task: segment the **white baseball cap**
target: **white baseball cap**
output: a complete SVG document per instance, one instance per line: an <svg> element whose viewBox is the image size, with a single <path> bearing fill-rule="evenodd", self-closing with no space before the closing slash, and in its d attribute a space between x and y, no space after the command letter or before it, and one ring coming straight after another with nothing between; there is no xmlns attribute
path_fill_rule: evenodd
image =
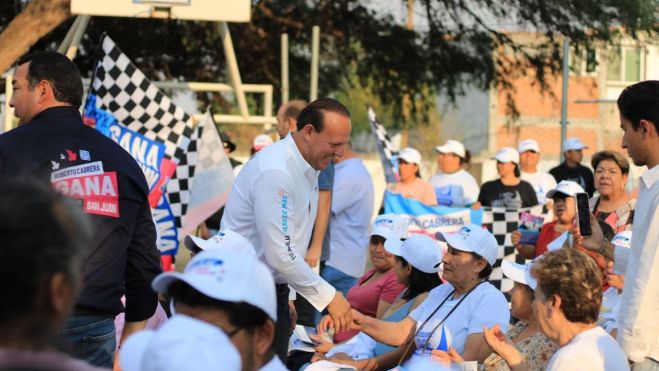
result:
<svg viewBox="0 0 659 371"><path fill-rule="evenodd" d="M554 189L549 190L546 194L546 198L553 198L556 193L558 192L570 197L575 197L576 194L585 192L581 186L577 183L573 181L565 180L561 180L558 184Z"/></svg>
<svg viewBox="0 0 659 371"><path fill-rule="evenodd" d="M528 262L524 265L515 263L507 260L503 260L501 266L504 275L509 278L516 282L529 286L534 291L537 285L537 281L532 277L530 272L533 261Z"/></svg>
<svg viewBox="0 0 659 371"><path fill-rule="evenodd" d="M201 238L193 235L187 235L184 240L184 244L187 249L191 251L196 247L202 250L207 250L219 248L245 252L249 253L256 257L256 252L252 244L244 237L238 233L227 229L219 232L207 240Z"/></svg>
<svg viewBox="0 0 659 371"><path fill-rule="evenodd" d="M575 137L570 137L572 138L567 138L563 144L563 151L588 149L586 148L588 148L579 138Z"/></svg>
<svg viewBox="0 0 659 371"><path fill-rule="evenodd" d="M464 145L460 142L455 140L448 140L444 145L435 147L436 152L447 154L448 153L453 153L457 155L462 158L465 158L466 153Z"/></svg>
<svg viewBox="0 0 659 371"><path fill-rule="evenodd" d="M402 257L412 266L426 273L435 273L439 271L439 267L443 257L443 253L441 248L437 242L429 236L421 234L414 234L405 240L397 239L386 239L384 246L385 250L394 255Z"/></svg>
<svg viewBox="0 0 659 371"><path fill-rule="evenodd" d="M538 144L536 140L531 139L527 139L519 143L518 148L518 152L521 153L528 151L532 151L537 153L541 152Z"/></svg>
<svg viewBox="0 0 659 371"><path fill-rule="evenodd" d="M451 233L443 232L439 232L438 236L440 241L443 241L455 249L468 252L473 252L479 255L488 261L492 267L496 263L499 247L495 238L488 230L484 229L480 226L471 223L461 227L458 231Z"/></svg>
<svg viewBox="0 0 659 371"><path fill-rule="evenodd" d="M511 162L519 164L519 153L514 148L510 147L504 147L499 149L495 155L492 159L496 160L496 161L504 163Z"/></svg>
<svg viewBox="0 0 659 371"><path fill-rule="evenodd" d="M171 283L181 280L203 294L214 299L231 302L246 302L264 311L272 320L276 322L276 303L275 284L269 269L253 255L246 252L215 248L203 251L190 260L183 273L175 272L167 272L159 274L152 282L152 287L156 292L164 293Z"/></svg>
<svg viewBox="0 0 659 371"><path fill-rule="evenodd" d="M252 148L255 151L259 151L264 148L274 143L271 137L265 134L260 134L255 137L253 141Z"/></svg>
<svg viewBox="0 0 659 371"><path fill-rule="evenodd" d="M399 153L398 158L404 160L405 162L420 165L421 161L422 160L421 155L417 150L413 148L407 147L408 148L403 148Z"/></svg>
<svg viewBox="0 0 659 371"><path fill-rule="evenodd" d="M220 364L222 370L241 371L241 356L226 334L219 327L185 315L174 315L156 331L148 330L138 332L129 337L123 345L119 355L120 366L123 371L151 371L168 370L172 371L205 370L217 369Z"/></svg>
<svg viewBox="0 0 659 371"><path fill-rule="evenodd" d="M616 234L611 241L611 243L617 247L628 248L630 248L631 245L632 231L626 230Z"/></svg>
<svg viewBox="0 0 659 371"><path fill-rule="evenodd" d="M384 214L377 216L373 222L370 236L377 235L385 238L385 240L399 240L407 236L409 224L408 221L399 215L389 213L391 214Z"/></svg>

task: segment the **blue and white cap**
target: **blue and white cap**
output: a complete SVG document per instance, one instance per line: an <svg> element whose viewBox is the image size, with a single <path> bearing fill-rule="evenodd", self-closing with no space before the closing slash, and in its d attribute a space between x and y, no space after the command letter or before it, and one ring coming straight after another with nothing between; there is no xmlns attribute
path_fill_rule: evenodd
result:
<svg viewBox="0 0 659 371"><path fill-rule="evenodd" d="M408 233L408 229L409 225L408 221L399 215L390 213L377 216L373 222L371 230L370 236L377 235L383 237L387 240L391 239L398 240L406 237Z"/></svg>
<svg viewBox="0 0 659 371"><path fill-rule="evenodd" d="M439 240L445 242L452 247L460 251L473 252L486 259L492 267L496 263L499 247L495 237L487 230L477 225L471 223L462 227L456 232L451 233L441 232L438 234Z"/></svg>

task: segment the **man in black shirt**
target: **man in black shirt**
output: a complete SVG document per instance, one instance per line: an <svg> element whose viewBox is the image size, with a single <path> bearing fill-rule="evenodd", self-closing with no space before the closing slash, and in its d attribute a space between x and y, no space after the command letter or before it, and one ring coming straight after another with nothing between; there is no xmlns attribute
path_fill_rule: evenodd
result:
<svg viewBox="0 0 659 371"><path fill-rule="evenodd" d="M587 149L588 147L582 143L580 139L575 137L567 139L564 143L564 149L565 161L558 166L551 169L549 172L555 179L557 183L563 180L569 180L577 183L592 197L595 190L594 187L594 179L592 171L588 168L580 164L583 158L583 149Z"/></svg>
<svg viewBox="0 0 659 371"><path fill-rule="evenodd" d="M93 239L83 264L82 280L83 286L73 312L59 337L73 342L74 355L98 366L112 367L115 345L114 317L125 309L121 302L122 295L126 295L124 338L145 327L147 319L155 312L157 297L150 287L151 280L161 272L159 254L156 245L156 232L148 200L148 187L143 173L133 158L120 146L94 129L84 125L78 109L81 104L83 92L81 77L76 66L61 53L43 52L24 57L19 61L12 80L13 92L10 103L19 119L19 127L0 135L0 176L30 176L49 183L59 192L77 201L81 209L89 216L93 229Z"/></svg>

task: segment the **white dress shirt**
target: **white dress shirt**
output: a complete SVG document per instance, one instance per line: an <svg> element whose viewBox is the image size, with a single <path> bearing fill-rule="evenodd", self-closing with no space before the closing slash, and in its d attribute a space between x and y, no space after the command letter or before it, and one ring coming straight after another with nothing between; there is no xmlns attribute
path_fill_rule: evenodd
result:
<svg viewBox="0 0 659 371"><path fill-rule="evenodd" d="M619 328L617 339L629 360L639 362L649 357L659 362L659 211L659 165L641 174L640 190L636 207L632 230L633 232L621 302L622 302L618 318Z"/></svg>
<svg viewBox="0 0 659 371"><path fill-rule="evenodd" d="M235 180L227 201L220 229L230 229L242 235L252 243L260 259L269 266L277 283L287 283L320 311L328 305L335 295L335 289L318 275L304 260L310 239L318 202L318 172L310 166L302 156L290 133L287 137L260 151L246 163Z"/></svg>

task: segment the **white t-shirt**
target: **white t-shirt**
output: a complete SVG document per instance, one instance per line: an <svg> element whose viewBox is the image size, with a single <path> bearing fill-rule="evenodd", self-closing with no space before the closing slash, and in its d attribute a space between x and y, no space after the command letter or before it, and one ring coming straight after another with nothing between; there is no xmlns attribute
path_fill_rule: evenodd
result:
<svg viewBox="0 0 659 371"><path fill-rule="evenodd" d="M330 240L330 257L326 264L346 274L357 278L363 275L367 259L367 251L369 236L369 228L374 206L374 192L371 177L367 169L360 158L351 158L335 164L334 182L332 191L331 214L329 226Z"/></svg>
<svg viewBox="0 0 659 371"><path fill-rule="evenodd" d="M549 190L554 189L557 185L555 178L551 174L543 172L538 171L534 173L521 172L521 179L531 184L533 188L536 193L536 197L539 204L546 204L547 201L546 194Z"/></svg>
<svg viewBox="0 0 659 371"><path fill-rule="evenodd" d="M261 371L284 371L288 370L284 364L281 361L277 355L274 355L272 359L262 367L258 370Z"/></svg>
<svg viewBox="0 0 659 371"><path fill-rule="evenodd" d="M432 331L438 324L458 303L462 297L448 299L424 325L426 320L454 289L452 285L448 283L443 284L431 290L427 297L420 306L410 313L409 317L415 321L417 326L415 340L417 347L412 359L431 355L430 351L435 349L446 350L450 346L456 349L462 355L468 335L483 332L483 326L491 327L498 324L503 331L507 331L510 318L510 313L505 296L490 283L484 282L474 289L446 320L433 333ZM423 328L419 332L419 327L423 324Z"/></svg>
<svg viewBox="0 0 659 371"><path fill-rule="evenodd" d="M610 287L603 293L603 297L600 312L597 323L601 327L609 334L612 330L618 328L617 319L620 307L622 296L615 287Z"/></svg>
<svg viewBox="0 0 659 371"><path fill-rule="evenodd" d="M463 169L451 174L439 172L431 178L429 182L434 187L438 205L453 207L463 207L477 201L479 193L479 187L473 176Z"/></svg>
<svg viewBox="0 0 659 371"><path fill-rule="evenodd" d="M601 328L596 326L577 335L566 345L558 349L551 358L547 366L546 371L580 370L586 369L590 371L620 371L629 370L629 365L625 355L614 339Z"/></svg>

